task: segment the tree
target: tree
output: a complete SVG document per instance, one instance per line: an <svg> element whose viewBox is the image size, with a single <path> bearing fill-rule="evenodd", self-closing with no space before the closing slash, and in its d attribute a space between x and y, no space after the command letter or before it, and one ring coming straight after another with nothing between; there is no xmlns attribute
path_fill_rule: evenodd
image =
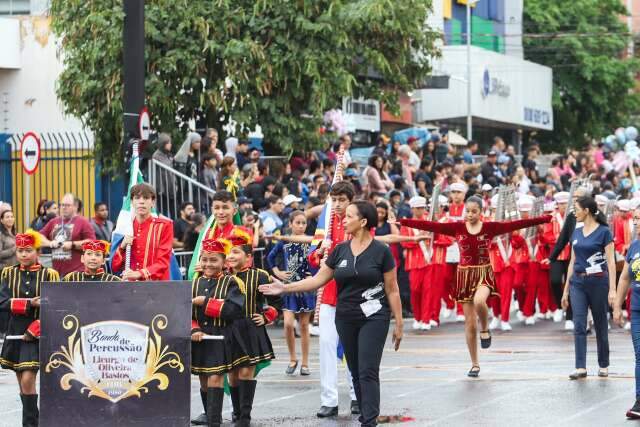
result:
<svg viewBox="0 0 640 427"><path fill-rule="evenodd" d="M629 125L630 116L637 114L640 104L638 93L634 91L639 65L638 59L626 57L626 50L631 37L622 19L628 13L620 0L580 0L570 1L544 0L524 0L523 38L525 58L534 62L549 66L553 69L553 86L554 131L543 135L543 139L557 151L559 146L581 146L592 138L600 138L611 133L614 128Z"/></svg>
<svg viewBox="0 0 640 427"><path fill-rule="evenodd" d="M146 44L146 96L155 129L186 131L186 121L202 116L208 125L220 129L232 118L239 132L261 126L266 139L276 143L284 152L316 142L323 112L340 104L343 96L363 97L381 100L392 111L398 109L397 98L399 91L407 92L417 87L430 72L429 59L438 52L434 46L437 34L425 25L432 0L354 0L305 0L287 1L265 0L155 0L146 2L145 18ZM113 0L53 0L51 6L53 29L60 38L65 67L58 82L57 93L67 112L82 119L96 136L96 154L111 167L117 167L121 161L119 153L122 131L122 35L123 15L121 2ZM371 69L380 77L372 79Z"/></svg>

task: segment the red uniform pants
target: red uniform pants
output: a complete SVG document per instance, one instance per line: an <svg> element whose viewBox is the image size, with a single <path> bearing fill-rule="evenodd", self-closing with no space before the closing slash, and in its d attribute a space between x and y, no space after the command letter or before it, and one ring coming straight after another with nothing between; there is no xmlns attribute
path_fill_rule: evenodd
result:
<svg viewBox="0 0 640 427"><path fill-rule="evenodd" d="M501 320L508 323L510 316L510 309L513 291L513 287L515 272L514 267L508 266L503 269L499 276L499 280L497 284L500 295L501 307Z"/></svg>
<svg viewBox="0 0 640 427"><path fill-rule="evenodd" d="M430 301L429 300L430 295L429 288L429 273L430 269L429 266L421 268L409 270L410 291L412 308L415 320L428 323Z"/></svg>

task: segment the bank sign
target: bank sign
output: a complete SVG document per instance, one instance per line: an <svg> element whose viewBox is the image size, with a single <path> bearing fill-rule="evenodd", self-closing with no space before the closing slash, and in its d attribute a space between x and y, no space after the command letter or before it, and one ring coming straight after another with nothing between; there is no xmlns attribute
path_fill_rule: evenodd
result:
<svg viewBox="0 0 640 427"><path fill-rule="evenodd" d="M491 75L489 69L485 67L483 74L482 85L482 89L481 93L483 98L487 98L488 96L495 95L505 98L509 97L511 90L510 86L503 80Z"/></svg>

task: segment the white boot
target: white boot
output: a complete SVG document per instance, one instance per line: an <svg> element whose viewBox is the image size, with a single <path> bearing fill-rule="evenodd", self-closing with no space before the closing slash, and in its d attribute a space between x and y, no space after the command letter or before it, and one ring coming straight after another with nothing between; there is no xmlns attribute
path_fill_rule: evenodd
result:
<svg viewBox="0 0 640 427"><path fill-rule="evenodd" d="M433 328L437 327L439 326L438 322L437 322L434 320L430 320L429 323L429 325Z"/></svg>
<svg viewBox="0 0 640 427"><path fill-rule="evenodd" d="M511 331L512 329L512 328L509 322L502 321L500 325L501 330L504 331Z"/></svg>
<svg viewBox="0 0 640 427"><path fill-rule="evenodd" d="M561 309L557 309L553 314L553 322L557 323L562 321L563 317L563 312Z"/></svg>
<svg viewBox="0 0 640 427"><path fill-rule="evenodd" d="M626 330L630 330L631 329L631 325L630 322L627 321L624 326L625 331Z"/></svg>
<svg viewBox="0 0 640 427"><path fill-rule="evenodd" d="M489 329L492 330L497 329L500 325L501 321L500 321L499 317L494 317L491 321L489 325Z"/></svg>
<svg viewBox="0 0 640 427"><path fill-rule="evenodd" d="M441 317L442 315L443 319L449 319L451 316L453 312L453 310L446 308L446 306L442 309L441 313Z"/></svg>
<svg viewBox="0 0 640 427"><path fill-rule="evenodd" d="M565 323L564 329L567 330L573 330L574 328L574 324L572 320L566 320Z"/></svg>

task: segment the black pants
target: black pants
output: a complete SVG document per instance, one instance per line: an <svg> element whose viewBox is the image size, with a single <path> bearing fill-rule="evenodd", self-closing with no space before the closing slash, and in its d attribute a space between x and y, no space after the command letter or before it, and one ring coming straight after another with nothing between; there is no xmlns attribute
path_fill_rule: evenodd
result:
<svg viewBox="0 0 640 427"><path fill-rule="evenodd" d="M555 301L558 307L561 307L561 301L565 282L568 270L569 260L563 261L557 260L550 263L550 281ZM570 304L566 312L566 320L572 320L573 316L571 306Z"/></svg>
<svg viewBox="0 0 640 427"><path fill-rule="evenodd" d="M378 416L380 412L380 398L379 369L384 345L389 327L390 320L344 320L336 318L336 328L344 350L348 366L352 376L354 389L361 411L360 421L362 426L376 426Z"/></svg>

